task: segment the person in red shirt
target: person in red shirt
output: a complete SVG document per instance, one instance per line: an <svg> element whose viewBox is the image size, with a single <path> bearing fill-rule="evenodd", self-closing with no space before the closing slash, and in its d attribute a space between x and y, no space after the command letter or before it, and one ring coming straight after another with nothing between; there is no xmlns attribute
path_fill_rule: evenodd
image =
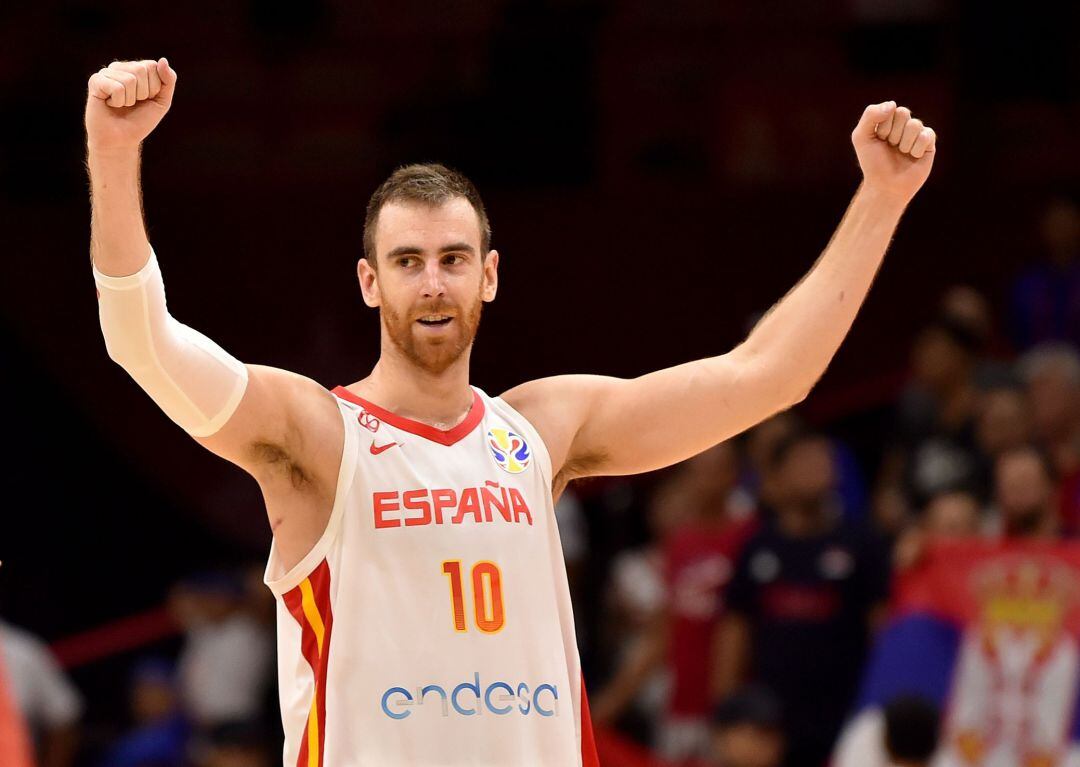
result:
<svg viewBox="0 0 1080 767"><path fill-rule="evenodd" d="M665 607L655 615L637 648L618 669L610 683L593 699L593 722L607 725L617 720L628 708L657 669L666 665L670 686L665 713L656 730L655 745L662 756L674 762L704 756L708 752L713 698L710 689L711 641L720 612L721 592L730 577L739 549L755 528L748 509L738 501L736 490L739 471L739 455L734 442L729 441L716 446L683 464L654 500L654 504L686 503L685 518L662 542L662 565L667 598Z"/></svg>
<svg viewBox="0 0 1080 767"><path fill-rule="evenodd" d="M29 738L23 718L16 707L8 686L7 675L2 653L0 653L0 763L6 767L34 767Z"/></svg>
<svg viewBox="0 0 1080 767"><path fill-rule="evenodd" d="M713 634L723 609L723 590L731 578L736 560L743 544L756 528L756 521L744 511L732 508L732 495L736 487L739 473L739 455L735 444L731 441L720 444L687 464L688 481L696 486L696 513L670 537L665 550L666 576L669 592L667 619L667 657L672 677L667 715L659 730L658 746L664 755L676 759L702 755L708 748L710 718L713 710L714 696L710 687Z"/></svg>

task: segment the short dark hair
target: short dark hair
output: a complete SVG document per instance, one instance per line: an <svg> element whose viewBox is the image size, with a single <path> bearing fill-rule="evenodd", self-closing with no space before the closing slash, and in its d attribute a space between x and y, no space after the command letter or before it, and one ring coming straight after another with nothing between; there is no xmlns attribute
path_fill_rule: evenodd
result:
<svg viewBox="0 0 1080 767"><path fill-rule="evenodd" d="M892 759L923 763L927 762L937 748L940 729L940 714L936 706L922 695L904 694L893 698L884 708L886 751Z"/></svg>
<svg viewBox="0 0 1080 767"><path fill-rule="evenodd" d="M822 442L829 443L829 437L824 433L807 426L800 426L777 441L768 457L768 465L773 470L780 469L794 450L807 443Z"/></svg>
<svg viewBox="0 0 1080 767"><path fill-rule="evenodd" d="M367 205L364 226L364 253L371 266L376 269L375 234L379 214L384 206L393 202L413 202L434 206L441 205L455 198L463 198L471 204L477 214L481 238L481 258L490 251L491 227L483 203L475 186L464 174L439 163L419 163L399 167L374 192Z"/></svg>
<svg viewBox="0 0 1080 767"><path fill-rule="evenodd" d="M985 339L980 336L979 332L962 319L945 313L937 315L921 329L923 333L937 333L942 335L946 338L956 347L968 355L976 355L981 353L985 346Z"/></svg>

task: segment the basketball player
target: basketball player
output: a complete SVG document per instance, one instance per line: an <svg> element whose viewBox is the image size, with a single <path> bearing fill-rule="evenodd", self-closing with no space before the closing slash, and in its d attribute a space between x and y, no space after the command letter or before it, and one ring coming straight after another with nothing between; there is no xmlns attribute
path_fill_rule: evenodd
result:
<svg viewBox="0 0 1080 767"><path fill-rule="evenodd" d="M274 536L265 581L278 599L279 680L287 765L378 767L393 765L596 765L553 502L569 480L590 475L644 473L685 459L802 400L825 370L861 305L904 208L926 179L934 158L935 133L891 101L867 107L852 136L864 178L838 230L816 265L734 351L629 380L579 374L531 381L494 398L469 384L469 361L482 303L496 298L500 255L490 248L490 228L481 200L468 179L439 165L405 166L378 188L369 204L357 275L363 301L381 313L381 355L370 375L332 391L298 374L241 362L167 312L161 270L145 233L140 194L140 145L172 106L178 76L166 60L114 62L89 78L85 118L92 194L91 251L107 350L173 420L205 447L249 472L261 486Z"/></svg>

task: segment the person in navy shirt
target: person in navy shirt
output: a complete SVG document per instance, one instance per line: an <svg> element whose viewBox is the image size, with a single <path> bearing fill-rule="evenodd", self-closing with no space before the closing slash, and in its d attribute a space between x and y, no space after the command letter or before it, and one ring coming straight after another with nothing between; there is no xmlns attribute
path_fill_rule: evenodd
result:
<svg viewBox="0 0 1080 767"><path fill-rule="evenodd" d="M728 696L747 680L763 684L777 695L785 710L789 766L818 767L824 764L854 696L871 630L884 613L889 574L887 551L874 537L841 516L835 504L836 474L827 437L805 431L791 435L775 447L769 469L775 473L775 508L763 509L763 526L744 546L726 593L727 612L717 639L715 693Z"/></svg>

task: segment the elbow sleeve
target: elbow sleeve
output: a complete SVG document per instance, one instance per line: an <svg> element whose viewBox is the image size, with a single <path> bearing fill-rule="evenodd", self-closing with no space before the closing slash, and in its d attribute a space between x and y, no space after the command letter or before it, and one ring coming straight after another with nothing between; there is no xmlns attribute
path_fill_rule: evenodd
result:
<svg viewBox="0 0 1080 767"><path fill-rule="evenodd" d="M152 249L147 264L135 274L119 277L108 276L93 268L99 296L99 317L108 355L128 372L172 420L194 437L209 437L224 425L239 405L247 385L247 367L205 336L175 320L167 311L164 287L156 256Z"/></svg>

